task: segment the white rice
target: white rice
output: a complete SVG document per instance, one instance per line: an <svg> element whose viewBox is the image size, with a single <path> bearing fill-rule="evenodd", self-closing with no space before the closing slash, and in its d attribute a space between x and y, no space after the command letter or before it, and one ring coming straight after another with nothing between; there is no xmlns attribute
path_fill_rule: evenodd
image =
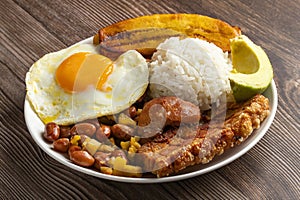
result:
<svg viewBox="0 0 300 200"><path fill-rule="evenodd" d="M231 91L228 75L232 68L231 62L226 51L226 54L218 47L212 43L207 42L203 40L192 38L188 38L180 40L178 37L172 37L159 45L156 52L153 56L150 65L150 96L154 97L169 96L176 96L184 100L189 101L199 106L203 110L210 109L212 103L220 104L220 99L224 99Z"/></svg>

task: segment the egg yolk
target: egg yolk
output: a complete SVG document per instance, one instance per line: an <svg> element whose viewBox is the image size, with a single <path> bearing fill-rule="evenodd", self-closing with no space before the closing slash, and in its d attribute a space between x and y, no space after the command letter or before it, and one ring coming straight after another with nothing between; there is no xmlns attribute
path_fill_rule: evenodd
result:
<svg viewBox="0 0 300 200"><path fill-rule="evenodd" d="M107 91L112 88L104 87L108 77L112 73L113 69L113 62L108 58L99 54L95 54L86 52L80 52L74 54L70 56L62 62L59 66L56 71L56 80L61 87L67 92L73 93L78 92L85 90L89 86L93 86L101 91Z"/></svg>

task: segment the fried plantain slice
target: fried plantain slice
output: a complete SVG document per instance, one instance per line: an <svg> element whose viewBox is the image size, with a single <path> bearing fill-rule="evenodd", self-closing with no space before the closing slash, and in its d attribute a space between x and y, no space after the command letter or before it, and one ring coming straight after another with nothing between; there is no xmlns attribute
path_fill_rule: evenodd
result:
<svg viewBox="0 0 300 200"><path fill-rule="evenodd" d="M241 34L241 30L237 27L232 26L221 20L197 14L155 14L153 15L143 16L118 22L104 28L100 29L94 37L94 44L102 44L105 49L113 52L124 51L134 48L141 51L142 53L151 54L158 44L162 42L166 39L173 36L186 37L192 37L202 39L213 43L218 46L224 51L230 51L230 46L229 39L233 38Z"/></svg>

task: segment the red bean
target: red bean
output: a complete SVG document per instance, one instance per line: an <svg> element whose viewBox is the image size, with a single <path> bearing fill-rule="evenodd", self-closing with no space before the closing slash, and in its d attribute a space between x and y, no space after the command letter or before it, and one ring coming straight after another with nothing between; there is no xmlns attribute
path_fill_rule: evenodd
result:
<svg viewBox="0 0 300 200"><path fill-rule="evenodd" d="M93 119L89 119L82 121L85 123L89 123L93 124L96 128L97 130L100 126L100 124L97 118Z"/></svg>
<svg viewBox="0 0 300 200"><path fill-rule="evenodd" d="M75 151L80 151L81 149L81 147L76 145L71 145L68 150L68 154L70 155Z"/></svg>
<svg viewBox="0 0 300 200"><path fill-rule="evenodd" d="M68 151L69 147L69 139L67 138L61 138L53 142L53 148L57 151L62 152L64 153Z"/></svg>
<svg viewBox="0 0 300 200"><path fill-rule="evenodd" d="M92 137L96 131L96 129L95 125L94 125L90 123L81 123L74 125L71 130L71 135L86 135L90 137Z"/></svg>
<svg viewBox="0 0 300 200"><path fill-rule="evenodd" d="M80 150L81 151L74 151L70 154L70 158L75 164L86 167L89 167L93 165L95 161L94 157L87 152L88 151L84 151Z"/></svg>
<svg viewBox="0 0 300 200"><path fill-rule="evenodd" d="M60 128L56 123L52 122L45 124L45 128L44 135L43 135L46 140L52 142L56 140L60 137Z"/></svg>

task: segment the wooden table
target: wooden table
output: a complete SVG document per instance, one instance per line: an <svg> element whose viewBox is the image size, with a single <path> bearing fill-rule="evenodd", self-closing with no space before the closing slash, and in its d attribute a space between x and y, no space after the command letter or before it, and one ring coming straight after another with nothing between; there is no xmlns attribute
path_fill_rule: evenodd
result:
<svg viewBox="0 0 300 200"><path fill-rule="evenodd" d="M233 0L229 1L197 0L182 1L170 0L151 0L147 1L137 0L101 1L89 0L84 1L74 0L61 1L57 0L1 0L0 4L1 50L1 89L0 104L1 108L0 147L0 199L7 199L187 199L300 199L299 172L300 86L300 1L268 0ZM269 56L274 68L274 79L277 86L279 103L277 112L274 122L268 131L258 144L242 157L219 169L207 174L181 181L157 184L132 184L117 182L96 178L71 169L61 164L44 153L34 141L29 132L24 121L25 75L31 65L44 54L61 49L95 34L98 29L123 19L154 13L197 13L221 19L231 24L236 25L257 44L261 45Z"/></svg>

